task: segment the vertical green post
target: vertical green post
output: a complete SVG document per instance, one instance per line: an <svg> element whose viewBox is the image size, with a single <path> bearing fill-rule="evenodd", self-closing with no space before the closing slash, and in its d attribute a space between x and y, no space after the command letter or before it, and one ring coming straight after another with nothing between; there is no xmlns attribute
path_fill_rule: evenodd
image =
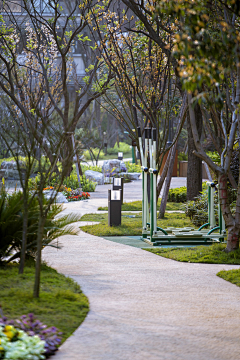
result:
<svg viewBox="0 0 240 360"><path fill-rule="evenodd" d="M208 185L208 221L209 225L210 223L211 219L210 221L211 207L211 187L209 182Z"/></svg>
<svg viewBox="0 0 240 360"><path fill-rule="evenodd" d="M145 206L144 201L144 171L142 171L142 229L144 226L144 204Z"/></svg>
<svg viewBox="0 0 240 360"><path fill-rule="evenodd" d="M150 237L152 241L152 237L154 228L154 199L153 182L153 173L151 170L150 175L150 210L151 214L150 215L151 219L150 224Z"/></svg>
<svg viewBox="0 0 240 360"><path fill-rule="evenodd" d="M135 154L135 146L132 146L132 163L136 164L134 163L136 163Z"/></svg>

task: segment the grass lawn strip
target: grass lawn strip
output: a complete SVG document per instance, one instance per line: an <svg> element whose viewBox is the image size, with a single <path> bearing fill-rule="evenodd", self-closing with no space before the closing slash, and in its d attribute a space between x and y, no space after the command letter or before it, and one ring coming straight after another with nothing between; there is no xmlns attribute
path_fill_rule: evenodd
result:
<svg viewBox="0 0 240 360"><path fill-rule="evenodd" d="M227 264L240 265L240 249L236 251L230 253L226 253L223 251L226 247L226 244L215 244L208 246L200 246L188 248L169 248L165 249L163 248L159 248L143 249L153 253L157 255L162 256L174 260L184 262L200 263L219 264Z"/></svg>
<svg viewBox="0 0 240 360"><path fill-rule="evenodd" d="M127 203L124 202L122 205L122 211L142 211L142 202L140 199L139 201L135 201ZM166 207L166 211L176 211L183 210L183 203L174 203L168 202ZM98 210L108 211L108 207L99 207ZM158 202L157 207L158 208L160 207L160 203L162 202Z"/></svg>
<svg viewBox="0 0 240 360"><path fill-rule="evenodd" d="M232 270L227 270L229 271L223 270L217 273L217 275L225 280L230 282L240 287L240 269L236 269Z"/></svg>
<svg viewBox="0 0 240 360"><path fill-rule="evenodd" d="M81 230L93 235L100 236L128 236L141 235L142 231L142 214L135 214L135 218L129 218L125 216L122 217L122 225L117 227L113 226L108 228L108 214L87 214L82 216L81 221L97 221L101 224L85 226L81 226ZM157 221L157 225L163 228L171 227L192 227L192 224L189 218L187 218L185 214L179 213L171 214L169 213L165 215L165 218Z"/></svg>
<svg viewBox="0 0 240 360"><path fill-rule="evenodd" d="M62 333L63 341L67 339L73 332L84 320L89 310L89 305L87 297L83 294L78 284L71 279L60 274L53 269L45 265L42 265L41 276L40 298L33 298L33 289L35 269L33 265L26 266L23 275L18 275L18 268L17 264L12 264L0 268L0 284L1 304L4 315L9 319L17 319L25 314L32 313L43 323L49 326L56 326Z"/></svg>

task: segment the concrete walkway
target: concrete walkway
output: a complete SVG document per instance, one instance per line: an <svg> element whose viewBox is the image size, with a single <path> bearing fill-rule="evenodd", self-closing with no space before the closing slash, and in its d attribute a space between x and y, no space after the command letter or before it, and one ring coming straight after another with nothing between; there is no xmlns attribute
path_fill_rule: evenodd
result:
<svg viewBox="0 0 240 360"><path fill-rule="evenodd" d="M84 322L62 346L53 359L57 360L211 360L240 360L240 288L217 277L216 273L222 269L239 268L239 266L216 265L181 263L160 257L137 248L120 244L87 234L81 231L78 236L66 236L59 239L64 249L45 248L43 252L43 259L60 272L71 277L80 284L83 291L88 297L90 302L90 311ZM97 212L96 198L85 202L67 204L67 212L71 210L87 213L90 209Z"/></svg>

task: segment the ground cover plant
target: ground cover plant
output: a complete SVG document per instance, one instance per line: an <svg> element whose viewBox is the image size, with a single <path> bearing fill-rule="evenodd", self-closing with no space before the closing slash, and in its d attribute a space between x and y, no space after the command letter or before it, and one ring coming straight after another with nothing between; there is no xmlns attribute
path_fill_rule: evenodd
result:
<svg viewBox="0 0 240 360"><path fill-rule="evenodd" d="M223 270L217 273L217 275L225 280L230 282L240 287L240 269L235 269L231 270L227 270L229 271Z"/></svg>
<svg viewBox="0 0 240 360"><path fill-rule="evenodd" d="M142 202L140 199L139 201L135 201L126 203L126 202L122 204L122 211L142 211ZM166 207L166 211L179 211L183 210L182 205L183 204L169 202ZM108 207L99 207L98 210L104 210L104 211L108 210ZM157 206L158 207L160 207L161 202L159 199Z"/></svg>
<svg viewBox="0 0 240 360"><path fill-rule="evenodd" d="M121 226L116 226L108 227L108 214L87 214L81 217L81 221L93 221L100 222L100 224L94 225L84 226L80 229L92 235L101 236L119 236L123 235L125 236L130 235L132 236L137 235L141 235L142 231L142 214L136 214L135 217L127 217L133 214L126 214L122 215L122 222ZM192 225L190 221L185 214L179 213L171 214L167 213L164 219L157 220L157 224L159 227L166 228L171 226L174 227L191 227Z"/></svg>
<svg viewBox="0 0 240 360"><path fill-rule="evenodd" d="M73 332L84 320L89 310L89 305L88 300L81 290L78 284L71 279L64 276L58 273L53 269L43 264L41 270L41 294L40 298L34 298L32 294L32 289L34 281L34 264L28 262L25 268L24 274L18 275L18 264L10 264L0 268L0 282L1 304L3 314L9 319L20 319L22 315L26 315L30 313L35 314L36 318L49 327L54 326L62 332L62 338L64 342Z"/></svg>
<svg viewBox="0 0 240 360"><path fill-rule="evenodd" d="M174 260L184 262L200 263L221 264L229 264L240 265L240 249L236 250L235 252L227 253L223 251L227 245L223 244L215 244L207 246L201 246L185 248L160 248L144 249L157 255L162 256Z"/></svg>
<svg viewBox="0 0 240 360"><path fill-rule="evenodd" d="M30 336L23 331L18 329L11 325L0 325L0 359L23 360L27 359L32 360L45 359L44 352L44 342L37 336Z"/></svg>
<svg viewBox="0 0 240 360"><path fill-rule="evenodd" d="M33 336L37 335L40 340L44 341L44 356L47 358L55 353L60 345L62 341L62 333L54 326L49 327L38 320L34 314L30 313L27 315L22 315L20 319L10 320L3 316L0 320L0 325L8 331L10 336L10 340L13 341L15 340L15 336L13 328L23 331L29 336Z"/></svg>

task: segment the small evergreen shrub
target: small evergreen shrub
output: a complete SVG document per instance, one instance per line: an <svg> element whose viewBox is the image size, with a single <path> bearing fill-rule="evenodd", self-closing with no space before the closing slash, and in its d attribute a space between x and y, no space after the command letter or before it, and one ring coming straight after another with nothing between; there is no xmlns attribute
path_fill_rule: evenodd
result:
<svg viewBox="0 0 240 360"><path fill-rule="evenodd" d="M179 152L181 153L178 153L178 161L187 161L188 159L188 155L183 152Z"/></svg>
<svg viewBox="0 0 240 360"><path fill-rule="evenodd" d="M109 148L107 149L107 153L110 155L118 155L118 152L123 152L123 154L129 153L131 150L131 149L130 145L127 144L123 142L119 142L119 148L116 142L113 148Z"/></svg>
<svg viewBox="0 0 240 360"><path fill-rule="evenodd" d="M99 160L104 158L104 154L103 150L100 151L100 155L99 153L99 149L97 148L93 149L91 149L95 158L97 158L98 154L99 154L98 160L99 158ZM86 161L87 160L92 160L91 155L89 151L90 150L85 150L83 154Z"/></svg>
<svg viewBox="0 0 240 360"><path fill-rule="evenodd" d="M185 186L183 187L173 189L169 189L168 200L168 202L173 202L182 203L186 202L187 198L187 189Z"/></svg>
<svg viewBox="0 0 240 360"><path fill-rule="evenodd" d="M135 173L140 173L142 172L141 167L141 166L142 165L128 162L125 162L126 168L127 168L127 172L132 173L137 172Z"/></svg>

